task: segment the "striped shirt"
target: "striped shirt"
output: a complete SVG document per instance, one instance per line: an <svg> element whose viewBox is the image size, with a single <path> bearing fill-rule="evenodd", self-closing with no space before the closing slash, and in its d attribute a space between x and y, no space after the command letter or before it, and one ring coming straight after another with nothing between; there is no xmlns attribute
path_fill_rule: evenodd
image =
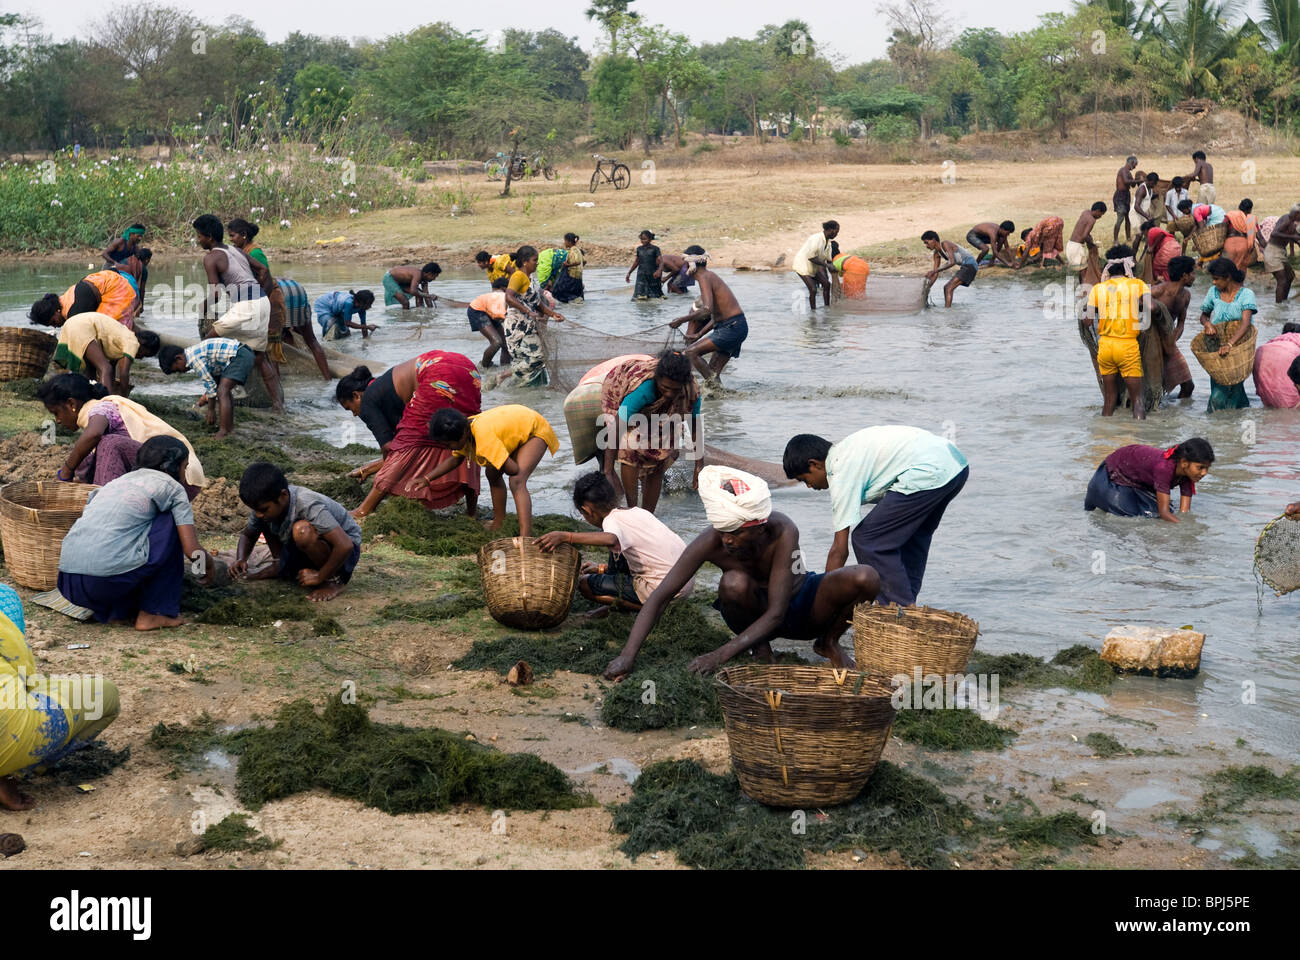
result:
<svg viewBox="0 0 1300 960"><path fill-rule="evenodd" d="M200 377L206 396L213 397L217 395L218 380L225 368L238 352L242 345L236 340L228 338L209 338L183 350L187 365Z"/></svg>
<svg viewBox="0 0 1300 960"><path fill-rule="evenodd" d="M286 316L286 323L291 329L296 329L310 326L312 313L311 306L307 293L301 284L290 279L280 278L277 283L284 297Z"/></svg>

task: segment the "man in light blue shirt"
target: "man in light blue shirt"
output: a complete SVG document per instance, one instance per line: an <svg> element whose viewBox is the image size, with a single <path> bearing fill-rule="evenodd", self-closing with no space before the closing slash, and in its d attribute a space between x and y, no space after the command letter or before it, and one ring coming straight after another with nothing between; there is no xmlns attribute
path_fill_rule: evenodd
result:
<svg viewBox="0 0 1300 960"><path fill-rule="evenodd" d="M955 445L940 436L909 426L880 426L863 429L833 445L822 437L806 434L793 437L786 446L783 467L788 478L799 480L812 489L830 489L835 537L826 562L827 571L838 569L847 561L850 533L857 562L872 565L880 576L881 587L877 602L913 605L920 590L932 538L949 502L961 491L969 475L967 461ZM864 503L877 504L864 519L861 508Z"/></svg>

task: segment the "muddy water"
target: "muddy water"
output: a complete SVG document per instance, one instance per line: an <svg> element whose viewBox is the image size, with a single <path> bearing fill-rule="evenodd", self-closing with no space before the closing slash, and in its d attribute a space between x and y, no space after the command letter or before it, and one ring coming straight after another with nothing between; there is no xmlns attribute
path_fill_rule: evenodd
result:
<svg viewBox="0 0 1300 960"><path fill-rule="evenodd" d="M1300 595L1280 599L1257 587L1251 572L1254 540L1261 527L1300 495L1300 411L1264 410L1248 382L1253 408L1207 415L1208 376L1192 361L1197 393L1137 423L1125 414L1102 420L1094 375L1072 322L1045 316L1043 285L1026 277L981 277L973 288L957 292L957 306L912 316L860 316L838 308L809 315L794 308L801 288L793 276L743 273L728 277L750 321L750 338L726 372L726 393L705 403L706 431L710 442L732 451L779 462L787 437L809 429L835 439L869 424L905 423L952 435L971 462L971 478L937 533L920 602L965 612L982 622L981 648L1047 654L1075 642L1099 644L1110 627L1126 624L1192 625L1208 634L1201 676L1192 681L1125 680L1117 694L1127 715L1141 714L1199 744L1245 738L1254 749L1290 756L1300 736ZM1196 434L1210 438L1219 460L1197 492L1192 517L1179 525L1083 513L1082 502L1087 481L1104 455L1120 445L1137 442L1166 446ZM433 347L480 355L484 344L459 310L402 312L380 308L369 315L384 328L367 342L355 336L335 346L364 360L392 363ZM632 332L681 314L685 300L633 305L619 269L587 271L588 301L565 311L582 324L612 333ZM570 461L559 392L509 389L485 394L485 403L527 402L546 414L562 438L561 454L541 467L532 486L537 511L571 511L568 489L579 470ZM333 442L370 437L332 401L333 387L312 379L288 384L298 424ZM38 292L63 290L81 274L74 267L0 269L0 323L18 324ZM796 488L776 490L773 503L800 523L805 548L818 567L830 543L827 495ZM296 266L284 272L305 284L312 297L336 288L380 290L380 270L342 266ZM703 513L693 495L668 496L659 512L688 538L703 526ZM485 289L481 272L465 271L440 279L434 290L465 301ZM1298 313L1262 295L1261 343ZM141 381L144 391L193 392L192 381L166 381L152 372ZM150 283L172 282L178 267L158 264ZM192 333L192 322L154 320L154 327ZM188 283L199 279L192 263L178 269ZM1253 684L1255 704L1243 703L1243 684Z"/></svg>

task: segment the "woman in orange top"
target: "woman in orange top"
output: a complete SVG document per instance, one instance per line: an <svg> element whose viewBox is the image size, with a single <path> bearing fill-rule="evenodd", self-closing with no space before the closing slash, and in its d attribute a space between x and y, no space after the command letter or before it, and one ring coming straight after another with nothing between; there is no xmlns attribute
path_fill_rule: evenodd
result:
<svg viewBox="0 0 1300 960"><path fill-rule="evenodd" d="M61 326L63 321L82 313L100 313L111 317L133 331L139 298L138 292L130 277L114 270L102 270L88 276L71 287L61 296L50 293L34 304L30 316L35 322L50 326Z"/></svg>
<svg viewBox="0 0 1300 960"><path fill-rule="evenodd" d="M1253 214L1253 202L1248 199L1242 199L1238 209L1226 213L1225 218L1228 228L1222 255L1232 260L1237 269L1244 271L1255 259L1258 224L1257 218Z"/></svg>
<svg viewBox="0 0 1300 960"><path fill-rule="evenodd" d="M835 272L841 275L841 294L846 299L865 299L865 285L870 272L869 264L863 258L850 254L842 254L832 259L832 266Z"/></svg>

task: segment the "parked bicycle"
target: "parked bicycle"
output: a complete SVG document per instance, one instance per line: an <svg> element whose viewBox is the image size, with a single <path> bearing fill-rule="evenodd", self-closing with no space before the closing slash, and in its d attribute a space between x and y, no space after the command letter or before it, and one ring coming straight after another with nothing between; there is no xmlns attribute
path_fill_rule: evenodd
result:
<svg viewBox="0 0 1300 960"><path fill-rule="evenodd" d="M535 154L530 157L518 155L512 159L510 153L498 152L496 156L484 162L484 170L489 180L496 181L503 180L509 167L513 166L511 180L521 180L541 173L547 181L556 179L556 169L547 163L541 154Z"/></svg>
<svg viewBox="0 0 1300 960"><path fill-rule="evenodd" d="M602 183L612 183L617 191L627 188L630 184L631 178L629 167L615 159L604 157L598 154L592 154L593 158L597 160L596 169L592 176L590 183L590 192L594 193Z"/></svg>

